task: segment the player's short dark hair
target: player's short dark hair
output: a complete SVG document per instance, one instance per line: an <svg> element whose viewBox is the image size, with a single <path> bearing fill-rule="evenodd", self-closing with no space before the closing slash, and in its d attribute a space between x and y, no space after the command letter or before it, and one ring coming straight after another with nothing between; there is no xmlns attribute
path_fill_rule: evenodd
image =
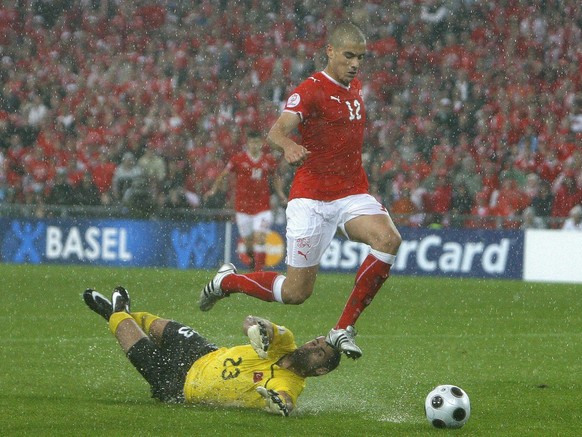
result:
<svg viewBox="0 0 582 437"><path fill-rule="evenodd" d="M347 43L366 43L366 38L364 34L360 28L356 25L348 21L339 24L332 29L331 30L328 37L328 43L333 47L339 47Z"/></svg>
<svg viewBox="0 0 582 437"><path fill-rule="evenodd" d="M339 366L341 359L341 352L338 350L328 345L329 354L328 352L326 359L318 363L316 367L311 368L308 373L312 376L316 376L319 375L318 370L321 369L326 369L328 373L334 370Z"/></svg>
<svg viewBox="0 0 582 437"><path fill-rule="evenodd" d="M323 366L328 369L329 373L330 372L334 370L339 366L341 359L341 352L334 348L333 347L333 352L329 355L328 359L323 363Z"/></svg>
<svg viewBox="0 0 582 437"><path fill-rule="evenodd" d="M341 359L341 353L327 343L325 347L326 352L324 357L318 357L317 361L309 358L313 357L315 352L312 350L305 350L306 343L291 353L292 360L298 371L304 376L318 376L330 372L338 367ZM321 373L322 369L326 372Z"/></svg>

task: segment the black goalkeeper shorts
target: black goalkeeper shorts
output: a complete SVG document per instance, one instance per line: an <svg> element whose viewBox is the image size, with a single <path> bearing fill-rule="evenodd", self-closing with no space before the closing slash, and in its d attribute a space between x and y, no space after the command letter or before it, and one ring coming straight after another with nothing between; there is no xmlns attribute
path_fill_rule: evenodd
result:
<svg viewBox="0 0 582 437"><path fill-rule="evenodd" d="M183 392L186 376L195 361L205 355L218 349L216 345L209 342L193 329L185 325L172 321L164 329L160 347L156 346L149 338L140 340L129 350L127 355L131 362L148 382L151 387L152 396L164 402L184 402L184 396Z"/></svg>

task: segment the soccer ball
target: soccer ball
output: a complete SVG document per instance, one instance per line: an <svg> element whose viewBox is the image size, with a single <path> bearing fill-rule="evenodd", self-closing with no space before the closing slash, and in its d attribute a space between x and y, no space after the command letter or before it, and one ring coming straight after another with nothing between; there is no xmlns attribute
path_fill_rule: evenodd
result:
<svg viewBox="0 0 582 437"><path fill-rule="evenodd" d="M425 412L427 420L436 428L460 428L467 422L470 416L470 401L466 392L457 386L451 385L439 385L428 394L425 401Z"/></svg>

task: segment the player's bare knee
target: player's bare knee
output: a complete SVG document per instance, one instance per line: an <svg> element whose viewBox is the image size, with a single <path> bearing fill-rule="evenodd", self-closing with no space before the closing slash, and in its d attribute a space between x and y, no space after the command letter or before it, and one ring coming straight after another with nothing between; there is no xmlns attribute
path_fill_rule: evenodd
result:
<svg viewBox="0 0 582 437"><path fill-rule="evenodd" d="M299 295L295 295L291 296L288 296L284 298L284 303L290 305L299 305L303 303L307 300L309 296Z"/></svg>
<svg viewBox="0 0 582 437"><path fill-rule="evenodd" d="M311 289L304 289L302 290L289 290L283 294L283 300L285 304L294 305L299 305L305 302L311 295L313 290Z"/></svg>
<svg viewBox="0 0 582 437"><path fill-rule="evenodd" d="M400 246L402 241L402 237L398 231L394 231L396 232L391 232L389 235L389 242L390 250L393 252L389 252L395 254L398 250Z"/></svg>
<svg viewBox="0 0 582 437"><path fill-rule="evenodd" d="M371 245L372 248L381 252L392 254L396 254L402 242L402 238L399 232L395 230L395 232L382 233L377 235L374 241Z"/></svg>

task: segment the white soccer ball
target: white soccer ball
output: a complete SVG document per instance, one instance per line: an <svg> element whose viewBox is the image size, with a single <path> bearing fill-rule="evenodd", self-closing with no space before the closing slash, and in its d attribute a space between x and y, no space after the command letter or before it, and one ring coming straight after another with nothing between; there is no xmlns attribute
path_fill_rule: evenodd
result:
<svg viewBox="0 0 582 437"><path fill-rule="evenodd" d="M428 394L425 401L425 411L427 420L436 428L460 428L467 422L470 416L470 401L467 393L458 386L450 385L439 385Z"/></svg>

